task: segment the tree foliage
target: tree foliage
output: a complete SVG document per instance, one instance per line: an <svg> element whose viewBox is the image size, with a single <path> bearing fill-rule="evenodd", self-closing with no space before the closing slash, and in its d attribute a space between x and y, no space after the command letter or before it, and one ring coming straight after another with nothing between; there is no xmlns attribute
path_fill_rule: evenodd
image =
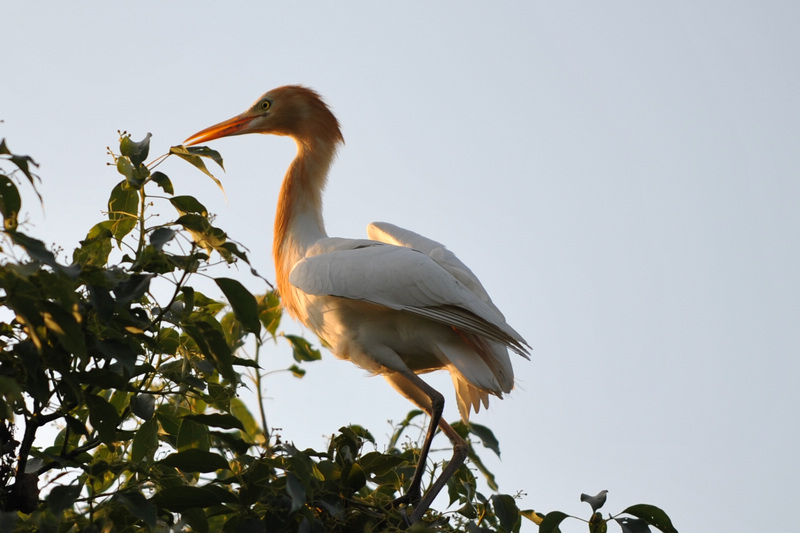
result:
<svg viewBox="0 0 800 533"><path fill-rule="evenodd" d="M60 259L44 243L23 231L19 221L22 204L18 186L22 177L36 190L35 162L29 157L14 155L2 142L0 176L0 210L4 222L0 273L0 525L2 531L284 531L377 531L407 528L403 511L391 504L408 487L416 462L416 446L399 446L400 436L420 413L414 410L397 428L388 451L380 452L368 430L356 425L339 428L325 450L300 449L268 432L262 401L253 414L237 395L246 375L253 379L260 399L265 375L259 360L264 350L278 342L289 342L295 360L288 370L297 378L305 374L304 364L321 356L311 341L280 332L281 312L277 293L252 294L240 281L214 274L216 264L249 264L244 248L216 226L206 207L194 196L176 194L170 178L147 163L150 135L137 142L123 132L118 153L112 153L114 166L120 175L111 188L105 218L92 227L68 260ZM448 485L452 512L430 511L419 530L517 531L521 514L511 496L480 494L473 472L464 465ZM204 162L223 164L219 154L207 148L173 147L170 152L192 164L220 184ZM457 426L465 436L473 434L497 452L497 442L486 427ZM225 301L201 292L197 282L211 279ZM473 462L488 473L473 450ZM172 215L152 217L153 211Z"/></svg>
<svg viewBox="0 0 800 533"><path fill-rule="evenodd" d="M413 410L396 427L386 450L380 452L370 432L357 424L337 429L325 450L300 449L269 431L262 396L266 374L261 365L262 352L281 341L290 344L294 360L287 370L298 379L306 373L305 364L320 359L320 353L307 338L280 332L281 312L278 295L271 290L255 295L238 280L216 275L217 265L249 264L245 249L216 226L206 207L193 196L176 194L170 177L144 162L148 158L150 134L137 143L123 132L118 153L111 153L119 177L111 189L105 218L92 226L67 261L22 229L20 183L25 179L39 199L34 159L13 153L0 141L0 341L0 532L254 532L419 531L518 532L524 517L536 523L543 532L556 533L567 514L520 511L514 497L503 494L483 495L473 470L479 471L492 491L498 487L472 444L468 460L448 482L449 505L446 511L429 510L422 523L408 526L405 510L392 504L409 486L417 460L419 444L406 433L423 413ZM676 532L665 513L650 505L630 506L619 516L605 519L596 511L606 501L604 493L586 499L593 507L590 532L605 531L606 523L613 518L625 533L644 533L652 525L667 533ZM223 163L213 149L177 147L169 150L219 183L204 162ZM499 444L488 427L454 423L457 432L499 455ZM255 414L237 395L246 379L252 379L258 400ZM224 301L202 293L199 280L218 290ZM272 287L251 268L254 281ZM429 464L431 480L442 464Z"/></svg>

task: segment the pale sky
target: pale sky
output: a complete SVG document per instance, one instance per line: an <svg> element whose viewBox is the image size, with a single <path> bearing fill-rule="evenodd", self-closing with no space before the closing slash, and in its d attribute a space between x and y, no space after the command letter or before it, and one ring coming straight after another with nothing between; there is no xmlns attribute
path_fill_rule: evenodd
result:
<svg viewBox="0 0 800 533"><path fill-rule="evenodd" d="M70 251L101 216L110 191L120 177L107 163L106 146L117 146L117 130L128 130L136 140L152 131L152 154L160 154L198 130L240 112L267 89L302 82L322 93L341 121L346 143L330 176L324 209L330 235L362 238L367 222L389 221L447 244L480 278L509 321L534 347L531 363L516 357L517 390L473 419L493 429L502 448L502 462L486 457L504 493L524 492L519 507L589 516L579 494L610 490L606 513L640 502L662 506L680 531L796 531L796 487L800 472L800 172L800 4L793 2L692 1L520 2L3 2L0 41L4 54L0 101L0 132L14 152L32 155L40 164L45 215L26 186L22 187L37 237ZM412 406L380 379L328 354L301 381L279 373L268 378L268 422L300 447L324 448L326 437L350 422L367 426L385 447L392 420L401 420ZM225 159L227 203L212 182L177 160L162 165L180 193L195 195L217 215L217 224L250 249L254 266L270 280L274 277L270 253L273 210L280 180L295 151L291 140L247 135L213 142ZM429 380L448 397L447 419L458 418L448 377ZM288 367L291 358L284 344L271 355L270 368ZM243 269L236 275L255 293L265 288ZM585 531L585 523L567 522L563 532Z"/></svg>

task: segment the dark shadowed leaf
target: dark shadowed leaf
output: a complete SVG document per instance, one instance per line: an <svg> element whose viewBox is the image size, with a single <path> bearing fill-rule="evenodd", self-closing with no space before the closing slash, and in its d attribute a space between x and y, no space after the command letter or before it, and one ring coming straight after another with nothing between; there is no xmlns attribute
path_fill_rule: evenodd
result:
<svg viewBox="0 0 800 533"><path fill-rule="evenodd" d="M208 426L195 421L188 417L184 417L181 422L180 429L177 438L177 450L182 451L193 449L199 449L205 451L209 451L209 431Z"/></svg>
<svg viewBox="0 0 800 533"><path fill-rule="evenodd" d="M232 415L228 414L215 414L195 414L184 417L184 419L189 419L201 424L226 429L244 429L244 426L241 421Z"/></svg>
<svg viewBox="0 0 800 533"><path fill-rule="evenodd" d="M581 494L580 501L589 503L593 511L596 511L602 507L605 503L607 498L608 490L601 490L597 495L592 496L585 494Z"/></svg>
<svg viewBox="0 0 800 533"><path fill-rule="evenodd" d="M64 486L57 486L52 489L47 497L47 504L49 509L55 514L59 514L64 510L72 507L77 498L79 497L82 489L82 485L68 485Z"/></svg>
<svg viewBox="0 0 800 533"><path fill-rule="evenodd" d="M623 533L652 533L646 521L637 518L629 517L624 517L620 518L614 518L619 525Z"/></svg>
<svg viewBox="0 0 800 533"><path fill-rule="evenodd" d="M237 319L242 325L246 331L259 335L261 326L258 314L258 305L254 296L238 281L228 278L216 278L215 281L224 294L231 306Z"/></svg>
<svg viewBox="0 0 800 533"><path fill-rule="evenodd" d="M152 417L141 425L136 432L132 441L131 456L132 463L151 462L158 447L158 433L159 425L156 417Z"/></svg>
<svg viewBox="0 0 800 533"><path fill-rule="evenodd" d="M142 493L133 491L120 492L114 495L113 500L119 503L128 510L131 515L143 521L151 530L155 530L157 518L157 511L156 507L153 503L146 499Z"/></svg>
<svg viewBox="0 0 800 533"><path fill-rule="evenodd" d="M151 419L154 413L155 401L155 396L150 394L138 394L131 398L130 405L131 411L137 416L143 420L147 420Z"/></svg>
<svg viewBox="0 0 800 533"><path fill-rule="evenodd" d="M218 505L222 502L218 493L205 487L178 485L180 486L167 487L162 489L153 496L149 501L153 502L160 508L166 509L175 512L181 512L187 509L194 508L203 508Z"/></svg>
<svg viewBox="0 0 800 533"><path fill-rule="evenodd" d="M291 512L293 513L302 508L306 500L306 492L302 483L294 472L288 472L286 476L286 491L291 499Z"/></svg>
<svg viewBox="0 0 800 533"><path fill-rule="evenodd" d="M161 251L164 245L174 238L177 232L169 228L163 227L155 230L150 234L150 243L156 250Z"/></svg>
<svg viewBox="0 0 800 533"><path fill-rule="evenodd" d="M644 504L636 504L625 509L622 513L628 514L641 519L665 533L678 533L672 524L670 519L666 513L659 508L652 505Z"/></svg>
<svg viewBox="0 0 800 533"><path fill-rule="evenodd" d="M133 141L129 135L123 135L120 140L120 150L122 155L128 157L135 166L142 164L147 157L149 152L149 145L152 135L151 133L147 133L144 139L138 142Z"/></svg>
<svg viewBox="0 0 800 533"><path fill-rule="evenodd" d="M86 353L85 336L73 313L63 308L55 302L45 301L41 303L42 310L41 312L45 327L54 333L65 350L79 357L85 357Z"/></svg>
<svg viewBox="0 0 800 533"><path fill-rule="evenodd" d="M36 167L40 166L29 156L24 156L12 154L6 144L5 139L0 140L0 141L0 155L8 156L8 159L22 171L29 181L38 197L41 204L43 198L36 188L36 181L38 177L30 171L30 166Z"/></svg>
<svg viewBox="0 0 800 533"><path fill-rule="evenodd" d="M42 241L36 239L15 231L8 231L7 233L14 243L23 248L32 259L57 269L59 266L56 261L54 254L48 250Z"/></svg>
<svg viewBox="0 0 800 533"><path fill-rule="evenodd" d="M570 516L560 511L553 511L546 514L539 526L539 533L559 533L560 531L559 526L561 522Z"/></svg>
<svg viewBox="0 0 800 533"><path fill-rule="evenodd" d="M18 221L18 214L21 208L21 200L18 189L11 179L4 175L0 175L0 213L4 218L4 229L13 231L17 229Z"/></svg>
<svg viewBox="0 0 800 533"><path fill-rule="evenodd" d="M166 193L171 195L174 194L174 190L173 185L171 181L167 175L159 171L157 171L152 173L151 180L157 184Z"/></svg>
<svg viewBox="0 0 800 533"><path fill-rule="evenodd" d="M189 449L184 451L170 454L164 459L158 462L165 465L177 468L185 472L201 472L205 473L212 472L223 469L229 469L229 465L226 459L220 455L212 452L198 449Z"/></svg>
<svg viewBox="0 0 800 533"><path fill-rule="evenodd" d="M520 511L515 502L513 497L503 494L495 494L491 498L494 510L502 528L509 532L519 530L521 521Z"/></svg>
<svg viewBox="0 0 800 533"><path fill-rule="evenodd" d="M120 422L120 418L115 407L103 398L96 395L87 395L85 398L89 411L89 420L92 426L98 432L100 440L109 445L115 441L116 429Z"/></svg>
<svg viewBox="0 0 800 533"><path fill-rule="evenodd" d="M181 195L180 196L176 196L169 199L170 202L181 215L192 213L207 217L208 213L206 207L195 198L193 196Z"/></svg>

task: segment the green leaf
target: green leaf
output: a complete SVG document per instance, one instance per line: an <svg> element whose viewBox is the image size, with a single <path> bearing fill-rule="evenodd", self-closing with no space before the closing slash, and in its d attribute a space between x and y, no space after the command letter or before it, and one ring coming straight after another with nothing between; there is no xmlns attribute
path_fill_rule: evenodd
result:
<svg viewBox="0 0 800 533"><path fill-rule="evenodd" d="M130 406L131 410L135 415L144 420L149 420L153 417L155 405L155 397L150 394L137 394L130 399Z"/></svg>
<svg viewBox="0 0 800 533"><path fill-rule="evenodd" d="M115 186L110 195L108 203L108 214L109 220L113 222L110 228L112 235L118 242L134 228L138 220L139 194L137 190L128 186L125 180Z"/></svg>
<svg viewBox="0 0 800 533"><path fill-rule="evenodd" d="M238 382L238 375L233 368L232 361L232 354L226 340L221 325L211 316L199 316L187 321L183 326L184 330L195 342L202 353L214 366L221 375L232 382Z"/></svg>
<svg viewBox="0 0 800 533"><path fill-rule="evenodd" d="M187 509L181 512L181 519L190 527L189 531L200 533L209 533L209 529L208 518L206 514L202 509L196 508L192 509Z"/></svg>
<svg viewBox="0 0 800 533"><path fill-rule="evenodd" d="M561 522L571 516L560 511L553 511L548 513L547 513L539 526L539 533L559 533L560 531L559 526Z"/></svg>
<svg viewBox="0 0 800 533"><path fill-rule="evenodd" d="M42 312L42 318L46 327L55 334L63 348L70 353L82 358L86 356L86 347L84 334L73 313L66 310L55 302L46 301L41 302Z"/></svg>
<svg viewBox="0 0 800 533"><path fill-rule="evenodd" d="M158 185L166 193L171 195L174 194L174 188L172 183L168 176L162 172L158 171L152 173L150 179Z"/></svg>
<svg viewBox="0 0 800 533"><path fill-rule="evenodd" d="M57 269L61 266L57 262L53 253L48 250L42 241L36 239L15 231L8 231L7 233L13 242L24 249L31 259Z"/></svg>
<svg viewBox="0 0 800 533"><path fill-rule="evenodd" d="M502 528L509 532L514 531L519 531L521 523L521 518L519 509L516 504L513 497L503 494L496 494L491 497L492 504L496 515Z"/></svg>
<svg viewBox="0 0 800 533"><path fill-rule="evenodd" d="M46 499L49 510L54 514L58 515L63 511L72 507L74 503L80 495L82 489L82 485L67 485L65 486L57 486L52 489Z"/></svg>
<svg viewBox="0 0 800 533"><path fill-rule="evenodd" d="M252 440L256 440L260 435L260 429L255 419L252 414L241 399L237 397L230 399L230 411L244 426L244 432L247 437Z"/></svg>
<svg viewBox="0 0 800 533"><path fill-rule="evenodd" d="M16 186L10 178L4 175L0 175L0 213L4 218L4 228L7 230L16 231L18 224L18 214L21 208L21 200L19 192Z"/></svg>
<svg viewBox="0 0 800 533"><path fill-rule="evenodd" d="M474 435L480 439L483 446L491 450L500 458L499 442L492 432L488 427L474 423L468 423L468 430L470 434Z"/></svg>
<svg viewBox="0 0 800 533"><path fill-rule="evenodd" d="M195 508L204 508L222 504L222 501L218 493L205 487L178 485L164 488L157 492L150 500L160 508L175 512L182 512L188 509Z"/></svg>
<svg viewBox="0 0 800 533"><path fill-rule="evenodd" d="M182 225L192 236L195 242L209 253L214 249L218 249L225 243L227 236L224 231L211 225L206 217L192 213L180 216L175 223Z"/></svg>
<svg viewBox="0 0 800 533"><path fill-rule="evenodd" d="M119 503L128 510L131 516L141 520L149 527L151 531L155 530L157 519L157 511L156 506L146 499L142 493L135 491L126 491L118 493L113 496L113 500Z"/></svg>
<svg viewBox="0 0 800 533"><path fill-rule="evenodd" d="M80 247L75 249L73 253L73 261L85 266L93 266L102 267L107 263L108 257L112 249L111 240L113 236L111 229L115 225L115 221L103 221L92 227L84 240L80 241Z"/></svg>
<svg viewBox="0 0 800 533"><path fill-rule="evenodd" d="M28 179L41 204L43 198L36 188L36 181L39 177L31 172L29 165L36 167L40 166L29 156L23 156L12 154L5 143L5 139L0 140L0 155L7 155L12 163L18 167Z"/></svg>
<svg viewBox="0 0 800 533"><path fill-rule="evenodd" d="M210 177L225 195L224 189L220 181L208 170L201 157L209 157L222 167L222 159L217 152L206 147L194 147L174 146L170 148L170 154L176 155L190 163Z"/></svg>
<svg viewBox="0 0 800 533"><path fill-rule="evenodd" d="M201 215L203 217L208 217L208 212L206 207L195 198L192 196L182 195L180 196L176 196L169 199L170 202L181 215L192 213Z"/></svg>
<svg viewBox="0 0 800 533"><path fill-rule="evenodd" d="M670 519L666 513L659 508L652 505L644 504L636 504L625 509L622 513L628 514L641 519L665 533L678 533L672 524Z"/></svg>
<svg viewBox="0 0 800 533"><path fill-rule="evenodd" d="M297 476L294 472L288 472L286 475L286 491L291 499L291 506L290 513L294 513L304 506L306 501L306 493L305 488Z"/></svg>
<svg viewBox="0 0 800 533"><path fill-rule="evenodd" d="M136 142L132 141L130 135L123 135L120 140L120 150L122 155L128 157L135 166L141 165L148 156L151 133L147 133L145 137L142 141Z"/></svg>
<svg viewBox="0 0 800 533"><path fill-rule="evenodd" d="M291 343L293 350L293 357L297 362L310 361L321 360L321 354L319 350L312 348L309 342L304 338L296 335L284 334L285 338Z"/></svg>
<svg viewBox="0 0 800 533"><path fill-rule="evenodd" d="M230 468L227 460L222 456L213 452L197 449L190 449L176 453L172 453L158 463L173 467L185 472L200 472L204 473L213 472L219 470L229 470Z"/></svg>
<svg viewBox="0 0 800 533"><path fill-rule="evenodd" d="M156 417L152 417L143 423L137 430L132 442L131 449L131 460L134 464L143 462L150 463L153 459L155 453L158 447L158 431L159 425Z"/></svg>
<svg viewBox="0 0 800 533"><path fill-rule="evenodd" d="M207 426L197 422L185 416L181 422L180 429L177 436L177 447L178 451L184 451L190 449L199 449L205 451L209 451L209 431Z"/></svg>
<svg viewBox="0 0 800 533"><path fill-rule="evenodd" d="M242 325L246 331L259 335L261 324L259 320L258 309L258 305L255 298L241 283L233 279L227 278L216 278L215 282L225 295L232 308L237 319Z"/></svg>
<svg viewBox="0 0 800 533"><path fill-rule="evenodd" d="M108 444L112 444L115 440L117 427L120 423L120 418L116 408L103 398L99 396L90 394L85 397L86 403L89 409L89 419L92 426L97 431L102 442Z"/></svg>
<svg viewBox="0 0 800 533"><path fill-rule="evenodd" d="M619 518L615 518L623 533L651 533L651 530L646 521L637 518L629 517L623 517Z"/></svg>
<svg viewBox="0 0 800 533"><path fill-rule="evenodd" d="M173 239L177 232L169 228L163 227L154 230L150 235L150 242L153 247L158 251L162 251L164 245Z"/></svg>
<svg viewBox="0 0 800 533"><path fill-rule="evenodd" d="M189 419L204 425L222 428L225 429L237 429L244 430L244 425L240 420L234 416L229 414L221 414L215 413L213 414L196 414L188 415L183 419Z"/></svg>

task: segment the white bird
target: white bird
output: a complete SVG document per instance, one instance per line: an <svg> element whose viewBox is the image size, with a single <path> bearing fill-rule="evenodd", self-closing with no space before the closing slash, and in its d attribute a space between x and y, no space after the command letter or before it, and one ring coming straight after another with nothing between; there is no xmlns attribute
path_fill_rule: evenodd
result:
<svg viewBox="0 0 800 533"><path fill-rule="evenodd" d="M368 239L332 238L326 234L322 213L322 194L332 162L343 139L337 119L315 91L295 85L276 88L263 95L244 113L196 133L184 142L190 146L227 136L255 133L289 136L297 143L297 153L283 180L275 218L273 249L278 290L285 310L323 339L338 358L349 360L372 373L382 375L397 390L431 417L413 480L406 494L395 502L411 505L410 523L420 520L444 485L464 461L469 446L442 417L445 398L417 375L444 368L451 374L461 418L467 422L471 409L477 412L482 404L488 408L488 397L510 392L515 383L508 348L528 359L529 346L519 333L512 329L471 270L440 243L387 223L371 223L367 229ZM420 490L427 457L437 426L453 442L453 457L422 499Z"/></svg>

